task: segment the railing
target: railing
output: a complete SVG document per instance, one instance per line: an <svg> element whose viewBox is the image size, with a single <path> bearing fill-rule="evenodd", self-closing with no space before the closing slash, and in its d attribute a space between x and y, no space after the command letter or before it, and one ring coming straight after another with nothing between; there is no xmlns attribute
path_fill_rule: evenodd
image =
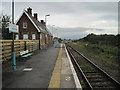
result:
<svg viewBox="0 0 120 90"><path fill-rule="evenodd" d="M19 57L21 51L24 51L26 49L30 51L28 52L33 52L39 49L39 40L14 40L14 52L15 52L17 57ZM12 53L12 40L0 40L0 62L3 61L9 60L13 57L11 55Z"/></svg>

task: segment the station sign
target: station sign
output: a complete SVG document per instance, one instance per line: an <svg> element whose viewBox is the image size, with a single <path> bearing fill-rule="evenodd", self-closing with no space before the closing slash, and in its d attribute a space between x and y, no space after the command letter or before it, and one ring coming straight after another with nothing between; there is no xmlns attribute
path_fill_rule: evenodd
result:
<svg viewBox="0 0 120 90"><path fill-rule="evenodd" d="M11 24L10 22L9 27L9 32L12 33L10 32L19 33L18 26L19 25Z"/></svg>

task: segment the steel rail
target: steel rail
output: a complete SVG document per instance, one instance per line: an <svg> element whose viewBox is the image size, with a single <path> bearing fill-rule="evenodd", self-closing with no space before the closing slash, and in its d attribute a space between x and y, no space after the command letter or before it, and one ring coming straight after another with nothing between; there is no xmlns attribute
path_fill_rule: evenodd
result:
<svg viewBox="0 0 120 90"><path fill-rule="evenodd" d="M93 90L93 88L85 75L82 70L80 66L71 52L68 48L67 49L69 53L76 65L78 69L82 74L82 75L86 81L91 90Z"/></svg>
<svg viewBox="0 0 120 90"><path fill-rule="evenodd" d="M75 49L69 45L71 48L84 58L88 61L90 62L88 63L90 63L100 70L101 71L110 78L114 81L116 82L116 84L120 85L120 83L117 81L104 71L95 64L82 54Z"/></svg>
<svg viewBox="0 0 120 90"><path fill-rule="evenodd" d="M115 82L115 84L119 86L120 88L120 83L113 78L108 74L96 65L86 57L75 49L71 46L67 44L67 46L69 46L71 48L81 56L91 64L97 68L99 70L105 75L108 77L109 77L109 79Z"/></svg>

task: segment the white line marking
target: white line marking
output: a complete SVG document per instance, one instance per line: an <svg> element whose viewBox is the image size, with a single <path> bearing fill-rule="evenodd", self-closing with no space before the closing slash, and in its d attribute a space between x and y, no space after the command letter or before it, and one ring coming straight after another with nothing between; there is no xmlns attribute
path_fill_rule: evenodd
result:
<svg viewBox="0 0 120 90"><path fill-rule="evenodd" d="M82 90L82 87L80 83L75 70L71 61L70 57L66 48L65 44L64 43L66 53L70 64L70 68L71 68L73 76L77 90Z"/></svg>

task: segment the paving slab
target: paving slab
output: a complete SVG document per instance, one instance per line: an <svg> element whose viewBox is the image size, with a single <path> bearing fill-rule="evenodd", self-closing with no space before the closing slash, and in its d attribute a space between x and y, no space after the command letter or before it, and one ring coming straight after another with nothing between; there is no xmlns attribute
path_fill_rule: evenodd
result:
<svg viewBox="0 0 120 90"><path fill-rule="evenodd" d="M61 78L60 85L61 83L60 88L71 88L75 89L76 88L73 76L70 66L70 64L66 53L65 48L63 48L62 53L62 60L61 73Z"/></svg>

